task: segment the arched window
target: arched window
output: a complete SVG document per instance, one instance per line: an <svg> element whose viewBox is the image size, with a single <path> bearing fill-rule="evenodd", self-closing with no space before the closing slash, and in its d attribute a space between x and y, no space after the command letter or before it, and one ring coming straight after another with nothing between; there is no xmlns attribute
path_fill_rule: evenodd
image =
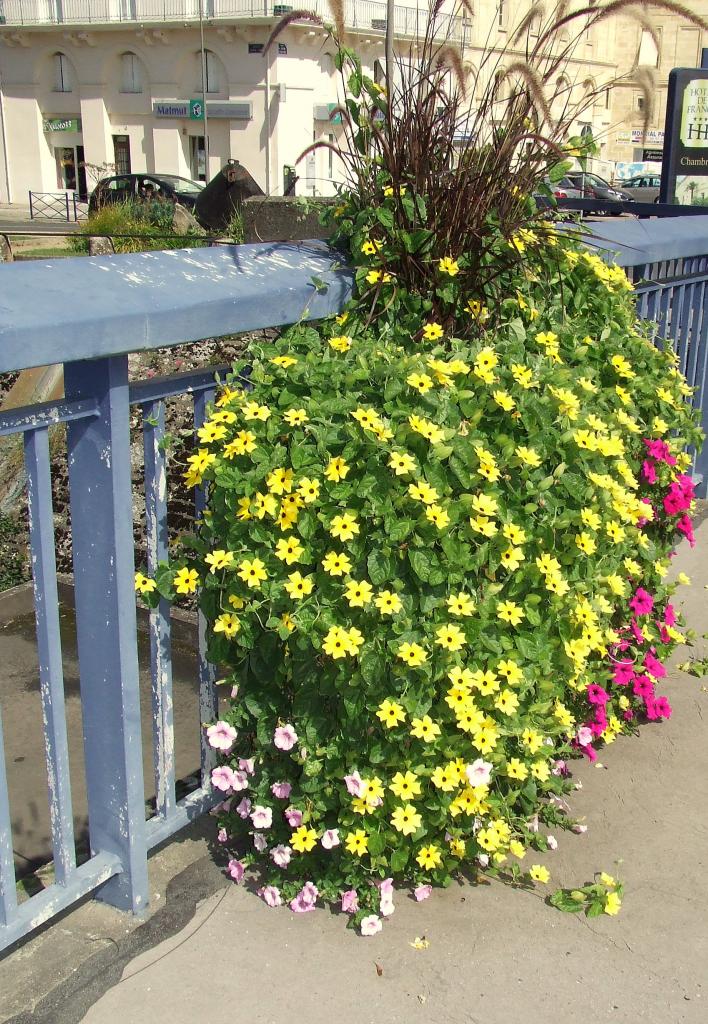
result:
<svg viewBox="0 0 708 1024"><path fill-rule="evenodd" d="M71 92L73 88L73 77L70 63L65 54L58 52L53 55L54 69L54 85L53 90L57 92Z"/></svg>
<svg viewBox="0 0 708 1024"><path fill-rule="evenodd" d="M219 93L223 88L221 63L216 54L209 50L204 50L204 65L206 72L206 89L204 89L202 75L202 55L199 51L196 56L198 67L198 91L209 93Z"/></svg>
<svg viewBox="0 0 708 1024"><path fill-rule="evenodd" d="M121 92L126 93L142 93L142 72L140 62L138 56L131 52L126 52L121 55Z"/></svg>

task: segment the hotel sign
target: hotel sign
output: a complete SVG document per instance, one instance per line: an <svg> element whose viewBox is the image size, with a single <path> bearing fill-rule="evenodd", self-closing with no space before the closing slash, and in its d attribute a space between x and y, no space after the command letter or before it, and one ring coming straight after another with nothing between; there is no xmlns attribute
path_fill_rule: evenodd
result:
<svg viewBox="0 0 708 1024"><path fill-rule="evenodd" d="M664 152L660 201L684 205L708 205L708 69L673 69L669 75Z"/></svg>

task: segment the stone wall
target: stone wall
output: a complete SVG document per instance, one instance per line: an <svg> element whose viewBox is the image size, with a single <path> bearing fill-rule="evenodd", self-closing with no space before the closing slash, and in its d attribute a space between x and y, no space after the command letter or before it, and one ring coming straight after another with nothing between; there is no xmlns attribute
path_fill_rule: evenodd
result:
<svg viewBox="0 0 708 1024"><path fill-rule="evenodd" d="M320 212L325 206L333 204L335 200L320 198L312 200L302 198L278 197L253 197L245 200L243 206L244 242L273 241L289 241L313 238L327 238L330 231L319 223Z"/></svg>

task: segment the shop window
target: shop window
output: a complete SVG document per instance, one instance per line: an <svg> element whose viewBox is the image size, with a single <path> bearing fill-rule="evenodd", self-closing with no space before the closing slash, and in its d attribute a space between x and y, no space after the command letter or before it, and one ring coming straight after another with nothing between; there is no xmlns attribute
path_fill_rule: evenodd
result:
<svg viewBox="0 0 708 1024"><path fill-rule="evenodd" d="M58 52L53 56L54 66L54 91L59 92L71 92L73 86L71 68L69 61L65 54Z"/></svg>
<svg viewBox="0 0 708 1024"><path fill-rule="evenodd" d="M139 58L134 53L126 52L121 55L121 92L126 93L142 93L142 76Z"/></svg>
<svg viewBox="0 0 708 1024"><path fill-rule="evenodd" d="M130 140L128 135L113 135L114 161L116 174L123 175L131 174Z"/></svg>

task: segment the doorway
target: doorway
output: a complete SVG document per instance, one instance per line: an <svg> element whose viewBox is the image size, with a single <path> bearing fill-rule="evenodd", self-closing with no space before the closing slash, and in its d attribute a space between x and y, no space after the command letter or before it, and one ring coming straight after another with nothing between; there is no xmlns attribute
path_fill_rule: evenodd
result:
<svg viewBox="0 0 708 1024"><path fill-rule="evenodd" d="M114 161L116 175L131 174L131 169L130 139L128 135L113 135Z"/></svg>
<svg viewBox="0 0 708 1024"><path fill-rule="evenodd" d="M57 171L57 185L59 189L76 192L81 200L86 200L88 195L86 174L84 160L84 149L82 145L54 147Z"/></svg>
<svg viewBox="0 0 708 1024"><path fill-rule="evenodd" d="M206 159L205 140L204 136L190 136L190 171L192 179L196 181L206 181L207 177L206 172Z"/></svg>

